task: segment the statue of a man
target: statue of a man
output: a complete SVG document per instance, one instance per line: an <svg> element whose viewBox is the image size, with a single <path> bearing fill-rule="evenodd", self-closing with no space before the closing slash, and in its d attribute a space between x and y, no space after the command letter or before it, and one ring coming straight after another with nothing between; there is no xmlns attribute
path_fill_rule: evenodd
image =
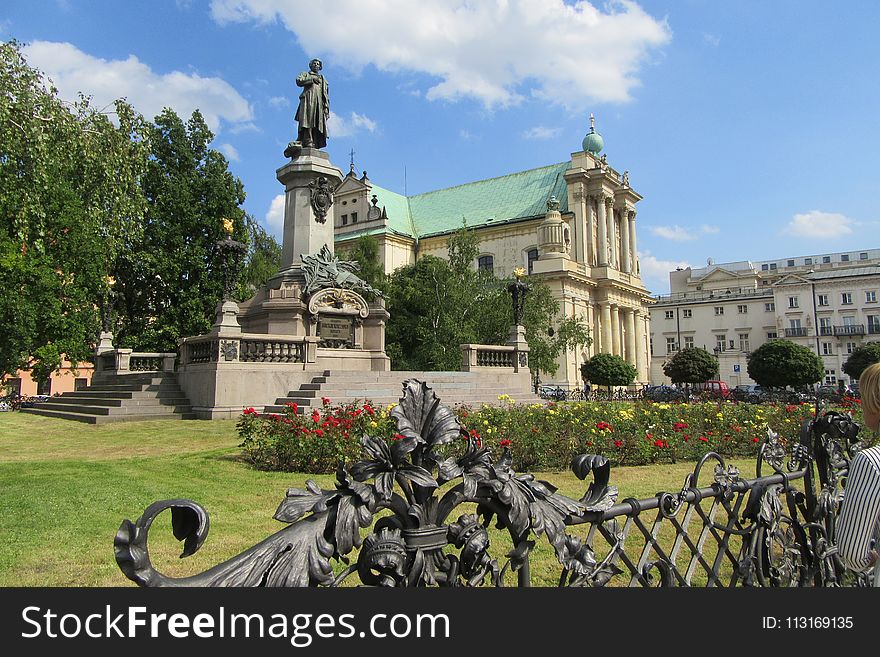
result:
<svg viewBox="0 0 880 657"><path fill-rule="evenodd" d="M299 105L295 117L298 124L298 140L303 148L322 148L326 146L327 140L327 120L329 116L329 96L327 80L319 73L322 69L322 62L318 59L312 59L309 64L310 70L299 75L296 79L296 84L304 89L299 98Z"/></svg>

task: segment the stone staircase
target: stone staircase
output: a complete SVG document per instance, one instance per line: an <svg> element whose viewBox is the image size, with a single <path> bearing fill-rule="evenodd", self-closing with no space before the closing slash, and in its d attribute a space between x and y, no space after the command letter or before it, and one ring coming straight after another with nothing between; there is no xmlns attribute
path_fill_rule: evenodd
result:
<svg viewBox="0 0 880 657"><path fill-rule="evenodd" d="M179 387L175 373L165 372L148 372L125 374L96 374L87 388L77 391L64 393L45 402L38 403L34 407L21 409L21 412L97 424L113 422L168 419L195 419L189 401Z"/></svg>
<svg viewBox="0 0 880 657"><path fill-rule="evenodd" d="M412 378L422 381L432 388L443 404L451 407L464 404L475 406L484 404L498 405L500 395L508 395L515 403L544 403L532 390L524 388L521 378L508 373L498 374L483 372L411 372L407 371L373 372L329 371L312 378L311 382L302 384L298 390L289 391L287 396L276 399L275 404L265 406L264 413L283 413L286 404L297 403L300 413L310 413L312 409L322 407L322 397L330 398L332 404L368 400L377 407L398 403L402 395L402 385L405 380Z"/></svg>

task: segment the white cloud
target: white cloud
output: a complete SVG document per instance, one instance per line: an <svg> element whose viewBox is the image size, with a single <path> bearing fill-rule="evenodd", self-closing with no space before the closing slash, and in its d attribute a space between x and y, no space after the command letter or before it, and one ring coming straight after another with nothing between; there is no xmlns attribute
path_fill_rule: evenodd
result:
<svg viewBox="0 0 880 657"><path fill-rule="evenodd" d="M115 99L125 98L140 112L151 119L160 113L164 107L171 107L183 118L188 118L195 109L199 109L211 130L218 133L222 122L235 125L252 119L251 105L230 85L218 77L206 77L174 71L163 74L157 73L133 55L124 60L106 60L94 57L67 43L35 41L23 49L29 64L43 71L57 87L62 98L73 101L79 92L93 97L93 105L99 108L110 106Z"/></svg>
<svg viewBox="0 0 880 657"><path fill-rule="evenodd" d="M714 47L718 47L721 42L721 37L704 31L703 35L703 40L706 44Z"/></svg>
<svg viewBox="0 0 880 657"><path fill-rule="evenodd" d="M812 239L832 239L852 234L855 221L839 213L829 213L817 210L795 215L787 225L788 232L793 236Z"/></svg>
<svg viewBox="0 0 880 657"><path fill-rule="evenodd" d="M378 130L378 126L375 121L355 112L351 112L348 119L342 117L331 111L328 120L328 132L331 137L347 137L363 130L374 133Z"/></svg>
<svg viewBox="0 0 880 657"><path fill-rule="evenodd" d="M283 235L284 214L285 194L279 194L272 199L268 212L265 217L264 222L270 232L279 238Z"/></svg>
<svg viewBox="0 0 880 657"><path fill-rule="evenodd" d="M268 99L269 105L277 109L290 107L290 101L287 97L281 96L274 96Z"/></svg>
<svg viewBox="0 0 880 657"><path fill-rule="evenodd" d="M224 143L219 146L219 150L224 153L228 160L232 162L239 162L240 158L237 149L229 143Z"/></svg>
<svg viewBox="0 0 880 657"><path fill-rule="evenodd" d="M305 51L356 71L370 64L382 71L425 73L437 80L426 92L426 98L453 101L465 98L476 99L488 108L514 105L529 96L579 112L598 102L624 102L630 100L632 90L639 85L638 71L652 50L668 44L672 34L665 20L656 20L632 0L611 0L598 8L586 0L567 3L562 0L498 0L494 2L474 2L467 0L387 0L383 1L343 0L316 3L310 0L212 0L212 14L217 23L252 22L265 24L280 21L296 38Z"/></svg>
<svg viewBox="0 0 880 657"><path fill-rule="evenodd" d="M522 137L528 140L542 140L551 139L559 135L562 129L558 128L550 128L543 126L535 126L523 132Z"/></svg>
<svg viewBox="0 0 880 657"><path fill-rule="evenodd" d="M701 235L712 234L716 234L720 231L720 227L704 224L697 229L692 229L678 225L670 226L652 226L648 228L653 235L673 241L692 241L698 239Z"/></svg>
<svg viewBox="0 0 880 657"><path fill-rule="evenodd" d="M682 269L692 266L685 261L660 260L647 251L643 252L639 251L640 274L642 279L648 289L655 293L669 293L669 273L680 267Z"/></svg>

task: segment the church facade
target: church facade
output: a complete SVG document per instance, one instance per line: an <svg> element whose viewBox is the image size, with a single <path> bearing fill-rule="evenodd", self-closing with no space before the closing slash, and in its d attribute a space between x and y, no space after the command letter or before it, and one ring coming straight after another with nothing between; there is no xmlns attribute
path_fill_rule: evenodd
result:
<svg viewBox="0 0 880 657"><path fill-rule="evenodd" d="M336 248L343 248L362 235L374 235L379 245L380 256L387 274L426 255L446 258L448 237L461 228L463 218L479 239L480 254L473 266L490 270L500 277L509 277L518 266L547 283L565 315L581 317L590 328L593 342L588 348L560 355L557 375L543 382L571 386L582 385L580 364L598 352L620 354L637 368L637 382L649 381L649 294L641 280L637 250L636 204L642 197L630 186L628 171L621 174L610 166L602 152L603 140L592 125L579 150L561 163L406 197L373 183L365 173L358 177L353 167L335 191L333 210Z"/></svg>

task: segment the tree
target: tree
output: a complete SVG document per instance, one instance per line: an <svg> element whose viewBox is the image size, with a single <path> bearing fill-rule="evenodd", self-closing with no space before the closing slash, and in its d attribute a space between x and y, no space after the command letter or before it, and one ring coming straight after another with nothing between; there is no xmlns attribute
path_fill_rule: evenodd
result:
<svg viewBox="0 0 880 657"><path fill-rule="evenodd" d="M360 235L353 244L340 250L339 257L346 260L357 262L359 266L358 276L376 289L387 291L387 278L384 271L384 267L379 256L379 244L377 239L370 235Z"/></svg>
<svg viewBox="0 0 880 657"><path fill-rule="evenodd" d="M579 351L590 346L592 342L589 328L583 318L566 316L559 319L559 303L553 297L549 286L539 279L527 278L530 290L526 297L523 322L526 330L526 339L530 349L529 358L529 366L533 373L545 373L554 376L558 370L558 356L569 349Z"/></svg>
<svg viewBox="0 0 880 657"><path fill-rule="evenodd" d="M229 172L227 159L209 146L214 137L197 109L186 122L167 107L155 120L150 129L150 158L141 183L147 203L143 237L126 255L117 268L122 319L117 344L147 351L175 351L179 338L207 332L223 292L223 280L218 242L225 237L223 219L231 220L234 228L232 238L248 243L248 230L241 205L245 196L241 181Z"/></svg>
<svg viewBox="0 0 880 657"><path fill-rule="evenodd" d="M808 348L787 340L773 340L762 345L748 357L748 375L760 385L773 388L783 388L787 386L800 387L814 384L821 379L824 373L824 366L821 358Z"/></svg>
<svg viewBox="0 0 880 657"><path fill-rule="evenodd" d="M87 97L70 104L59 99L55 87L45 85L41 73L27 65L16 42L0 43L0 291L0 373L8 374L29 366L35 379L44 379L61 364L63 356L74 362L87 360L99 328L99 303L108 290L112 266L121 252L138 240L145 203L138 184L146 165L145 125L129 105L121 101L114 103L115 122L107 115L92 108Z"/></svg>
<svg viewBox="0 0 880 657"><path fill-rule="evenodd" d="M248 239L248 251L239 293L240 298L247 299L254 295L273 276L279 271L281 259L281 246L250 214L245 214L244 218Z"/></svg>
<svg viewBox="0 0 880 657"><path fill-rule="evenodd" d="M626 386L632 383L637 375L637 368L622 357L606 353L598 353L581 365L581 374L585 380L600 385L608 386L609 390L614 386Z"/></svg>
<svg viewBox="0 0 880 657"><path fill-rule="evenodd" d="M715 379L718 375L719 369L718 360L702 348L689 347L679 351L668 361L663 366L664 374L670 378L673 383L701 383Z"/></svg>
<svg viewBox="0 0 880 657"><path fill-rule="evenodd" d="M880 342L871 342L856 348L849 356L842 369L848 375L854 380L858 380L861 376L862 372L869 366L880 361Z"/></svg>

